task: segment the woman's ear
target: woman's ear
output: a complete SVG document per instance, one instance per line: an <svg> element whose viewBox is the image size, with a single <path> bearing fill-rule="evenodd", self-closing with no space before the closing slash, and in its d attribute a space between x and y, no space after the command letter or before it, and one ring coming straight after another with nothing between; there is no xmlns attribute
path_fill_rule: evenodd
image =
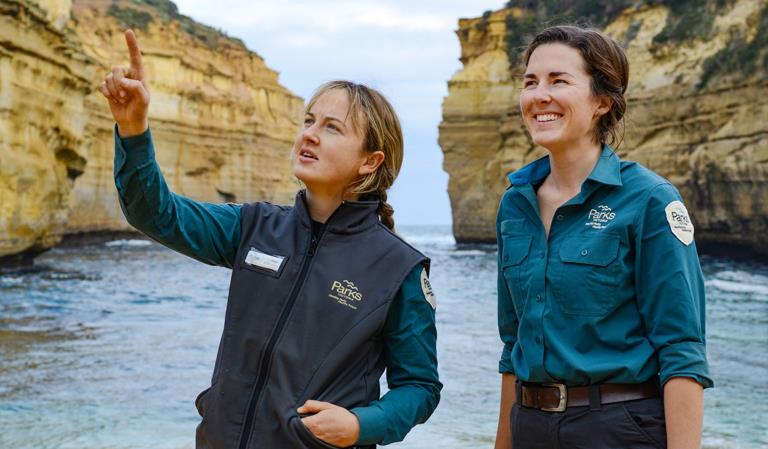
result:
<svg viewBox="0 0 768 449"><path fill-rule="evenodd" d="M378 168L384 161L385 157L384 152L380 150L371 153L367 153L364 158L359 168L358 174L362 176L375 172Z"/></svg>
<svg viewBox="0 0 768 449"><path fill-rule="evenodd" d="M608 113L613 105L613 100L608 96L600 96L597 105L594 115L597 119L598 118Z"/></svg>

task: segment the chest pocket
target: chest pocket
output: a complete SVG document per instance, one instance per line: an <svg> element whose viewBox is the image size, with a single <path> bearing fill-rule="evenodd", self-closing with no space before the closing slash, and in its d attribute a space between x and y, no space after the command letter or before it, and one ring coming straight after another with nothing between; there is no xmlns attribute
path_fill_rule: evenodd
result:
<svg viewBox="0 0 768 449"><path fill-rule="evenodd" d="M511 296L518 316L522 314L525 301L524 289L521 281L527 279L524 273L526 264L525 262L529 254L532 241L532 237L529 235L505 233L502 227L502 251L500 263L506 285Z"/></svg>
<svg viewBox="0 0 768 449"><path fill-rule="evenodd" d="M611 309L619 280L620 272L620 265L617 261L621 238L612 235L588 236L582 236L565 238L559 250L560 263L552 271L551 285L558 305L564 313L585 316L602 316Z"/></svg>

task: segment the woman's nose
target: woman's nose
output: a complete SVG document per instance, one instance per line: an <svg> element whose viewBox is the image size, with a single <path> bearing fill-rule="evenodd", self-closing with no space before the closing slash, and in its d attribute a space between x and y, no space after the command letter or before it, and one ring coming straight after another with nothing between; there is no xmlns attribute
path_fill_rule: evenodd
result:
<svg viewBox="0 0 768 449"><path fill-rule="evenodd" d="M315 144L319 143L319 139L317 135L317 129L314 124L311 126L307 127L302 130L301 134L302 140Z"/></svg>
<svg viewBox="0 0 768 449"><path fill-rule="evenodd" d="M533 93L533 100L537 103L548 103L552 100L548 89L546 86L538 85L535 89Z"/></svg>

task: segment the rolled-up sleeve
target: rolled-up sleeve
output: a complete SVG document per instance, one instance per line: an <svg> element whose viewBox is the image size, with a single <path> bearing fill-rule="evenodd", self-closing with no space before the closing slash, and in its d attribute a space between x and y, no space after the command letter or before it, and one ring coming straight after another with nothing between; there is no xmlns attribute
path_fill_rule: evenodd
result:
<svg viewBox="0 0 768 449"><path fill-rule="evenodd" d="M706 388L714 385L709 373L705 345L705 296L704 281L695 244L687 230L674 232L672 218L668 218L668 209L671 203L683 201L677 190L670 184L664 183L656 186L648 192L636 222L636 266L635 279L638 307L645 323L647 335L658 355L660 380L662 385L672 377L690 377Z"/></svg>
<svg viewBox="0 0 768 449"><path fill-rule="evenodd" d="M140 135L124 138L119 137L115 126L115 145L114 176L120 205L128 223L149 237L170 248L208 264L232 267L241 233L241 206L236 204L213 204L198 202L174 193L170 191L155 160L153 141L149 130Z"/></svg>
<svg viewBox="0 0 768 449"><path fill-rule="evenodd" d="M515 374L512 362L512 350L517 341L517 337L519 322L507 284L505 280L501 260L503 252L503 240L501 233L500 225L504 217L503 202L497 215L496 230L498 252L497 265L497 275L498 327L503 346L498 368L500 373L506 373Z"/></svg>

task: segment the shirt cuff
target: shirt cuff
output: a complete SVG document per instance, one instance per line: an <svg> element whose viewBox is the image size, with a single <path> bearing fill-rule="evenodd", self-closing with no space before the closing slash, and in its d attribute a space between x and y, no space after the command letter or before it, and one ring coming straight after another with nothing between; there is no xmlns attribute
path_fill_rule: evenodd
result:
<svg viewBox="0 0 768 449"><path fill-rule="evenodd" d="M670 379L674 377L686 377L694 379L705 388L713 387L714 383L709 374L705 345L699 342L684 341L666 346L660 349L658 356L660 363L660 382L662 386Z"/></svg>
<svg viewBox="0 0 768 449"><path fill-rule="evenodd" d="M386 419L383 410L375 406L368 406L355 408L349 411L357 416L360 429L360 433L356 445L368 445L380 443L384 438L386 430Z"/></svg>
<svg viewBox="0 0 768 449"><path fill-rule="evenodd" d="M115 154L114 171L116 178L119 173L129 171L137 168L149 161L153 161L155 157L151 132L149 128L143 133L138 135L125 138L119 136L117 125L116 124L114 129L115 143Z"/></svg>
<svg viewBox="0 0 768 449"><path fill-rule="evenodd" d="M512 350L510 345L505 345L503 350L501 356L499 363L499 367L498 369L500 373L505 373L514 374L514 368L512 363L511 354Z"/></svg>

